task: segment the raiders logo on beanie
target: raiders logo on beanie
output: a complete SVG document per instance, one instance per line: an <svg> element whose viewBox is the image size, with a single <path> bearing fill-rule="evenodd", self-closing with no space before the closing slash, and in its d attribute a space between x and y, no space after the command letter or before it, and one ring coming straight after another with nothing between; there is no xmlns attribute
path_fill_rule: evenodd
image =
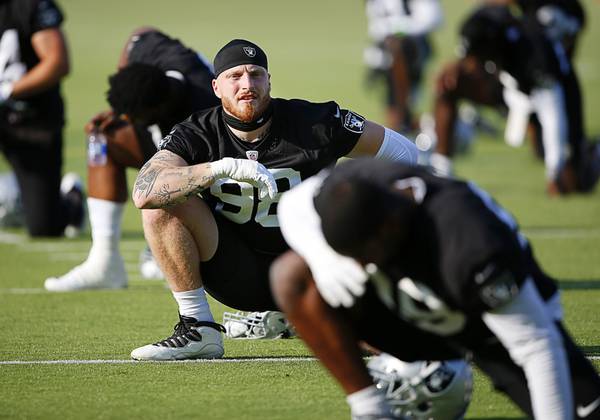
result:
<svg viewBox="0 0 600 420"><path fill-rule="evenodd" d="M219 50L214 59L214 63L215 78L224 71L239 65L246 64L253 64L263 67L268 70L268 64L267 57L263 50L257 45L249 41L240 39L236 39L231 41Z"/></svg>

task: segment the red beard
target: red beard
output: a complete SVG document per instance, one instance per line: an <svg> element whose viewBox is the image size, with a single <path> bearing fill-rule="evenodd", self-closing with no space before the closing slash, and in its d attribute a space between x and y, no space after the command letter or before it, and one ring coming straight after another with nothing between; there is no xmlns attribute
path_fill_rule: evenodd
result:
<svg viewBox="0 0 600 420"><path fill-rule="evenodd" d="M244 103L237 107L227 98L222 98L222 104L225 111L232 115L239 120L247 123L251 122L255 120L263 114L268 105L270 98L266 98L262 100L256 105L249 103Z"/></svg>

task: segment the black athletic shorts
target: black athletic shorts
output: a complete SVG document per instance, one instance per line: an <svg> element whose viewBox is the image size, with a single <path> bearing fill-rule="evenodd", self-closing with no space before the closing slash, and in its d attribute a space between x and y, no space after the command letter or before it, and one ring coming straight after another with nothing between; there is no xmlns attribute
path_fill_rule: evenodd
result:
<svg viewBox="0 0 600 420"><path fill-rule="evenodd" d="M216 252L211 260L201 263L201 276L206 291L218 301L234 309L249 311L258 311L277 310L269 285L269 273L270 265L280 254L265 254L252 249L237 232L236 224L230 221L219 214L215 214L219 235L219 240Z"/></svg>
<svg viewBox="0 0 600 420"><path fill-rule="evenodd" d="M61 236L67 223L66 213L63 209L60 196L60 189L62 162L62 125L52 121L27 120L20 124L9 124L4 113L0 113L0 147L12 167L18 180L25 216L25 223L30 236Z"/></svg>

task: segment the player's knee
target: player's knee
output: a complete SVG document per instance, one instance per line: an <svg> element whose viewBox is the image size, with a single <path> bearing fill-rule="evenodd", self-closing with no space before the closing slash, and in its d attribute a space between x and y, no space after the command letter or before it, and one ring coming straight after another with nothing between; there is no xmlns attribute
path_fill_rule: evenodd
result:
<svg viewBox="0 0 600 420"><path fill-rule="evenodd" d="M28 233L32 237L58 237L63 235L64 223L60 218L53 217L49 217L50 213L46 212L39 212L32 217L31 214L26 220L26 225Z"/></svg>
<svg viewBox="0 0 600 420"><path fill-rule="evenodd" d="M173 216L168 212L162 209L143 209L142 212L142 219L144 231L145 233L158 232L162 231L168 224L173 222Z"/></svg>
<svg viewBox="0 0 600 420"><path fill-rule="evenodd" d="M298 303L306 291L310 280L310 272L305 262L299 255L292 251L288 251L273 262L270 269L270 282L272 293L279 308L285 312L292 311L296 308Z"/></svg>

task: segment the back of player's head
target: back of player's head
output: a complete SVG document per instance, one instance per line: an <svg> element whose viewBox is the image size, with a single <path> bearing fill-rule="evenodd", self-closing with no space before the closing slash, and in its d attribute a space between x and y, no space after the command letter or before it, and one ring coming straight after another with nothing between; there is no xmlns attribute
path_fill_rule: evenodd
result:
<svg viewBox="0 0 600 420"><path fill-rule="evenodd" d="M148 119L148 113L159 108L167 102L172 92L171 83L168 76L160 69L150 65L139 63L132 63L113 75L109 77L109 89L107 93L107 99L113 110L117 114L126 114L130 116L134 119Z"/></svg>
<svg viewBox="0 0 600 420"><path fill-rule="evenodd" d="M215 78L224 71L239 65L248 64L258 65L264 68L268 71L268 60L264 51L257 45L249 41L241 39L234 39L221 48L216 55L214 59L214 66Z"/></svg>
<svg viewBox="0 0 600 420"><path fill-rule="evenodd" d="M468 16L461 26L460 33L462 42L461 49L461 53L465 55L473 55L485 59L492 59L496 56L503 53L511 36L511 26L516 25L517 19L513 16L508 7L500 5L484 5L475 10L472 14Z"/></svg>
<svg viewBox="0 0 600 420"><path fill-rule="evenodd" d="M356 257L361 256L366 242L373 238L382 238L382 229L386 228L391 220L409 222L415 206L414 202L406 196L393 192L391 186L385 183L376 181L372 175L375 168L380 162L373 159L356 159L341 164L332 171L328 178L324 181L320 190L314 200L315 208L321 219L322 232L330 246L340 253Z"/></svg>

